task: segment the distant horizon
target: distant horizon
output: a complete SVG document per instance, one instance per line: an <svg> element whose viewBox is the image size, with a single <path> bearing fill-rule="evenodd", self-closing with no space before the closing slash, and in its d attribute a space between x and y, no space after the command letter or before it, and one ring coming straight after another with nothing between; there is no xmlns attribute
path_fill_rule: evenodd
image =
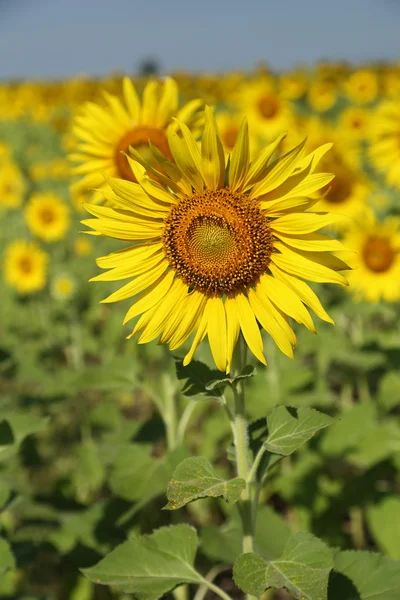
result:
<svg viewBox="0 0 400 600"><path fill-rule="evenodd" d="M137 0L54 0L37 0L33 3L23 0L0 0L0 56L7 58L0 63L0 81L22 79L54 81L80 76L99 78L117 73L137 75L142 62L159 59L162 74L177 72L206 73L253 72L263 63L276 73L301 67L312 69L321 62L346 63L355 66L369 64L396 63L400 58L400 14L399 5L379 0L339 0L333 5L322 6L318 0L305 0L300 4L287 0L280 0L279 4L262 0L253 0L245 5L241 0L203 0L201 6L189 7L184 0L172 0L154 17L154 6Z"/></svg>

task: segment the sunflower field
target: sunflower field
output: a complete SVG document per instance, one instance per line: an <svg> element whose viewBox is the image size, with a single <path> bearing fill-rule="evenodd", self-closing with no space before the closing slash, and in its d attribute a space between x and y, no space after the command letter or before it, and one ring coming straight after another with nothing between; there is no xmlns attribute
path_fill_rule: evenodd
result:
<svg viewBox="0 0 400 600"><path fill-rule="evenodd" d="M0 417L0 597L6 600L124 600L191 599L336 600L400 600L400 66L394 63L353 67L346 64L322 64L279 74L260 66L255 72L212 75L181 73L153 79L114 76L103 80L81 77L61 82L0 82L0 216L1 220Z"/></svg>

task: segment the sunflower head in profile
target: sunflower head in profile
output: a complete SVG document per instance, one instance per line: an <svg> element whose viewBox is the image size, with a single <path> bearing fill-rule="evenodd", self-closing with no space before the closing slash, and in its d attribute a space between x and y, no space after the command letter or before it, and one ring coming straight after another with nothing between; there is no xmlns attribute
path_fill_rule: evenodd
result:
<svg viewBox="0 0 400 600"><path fill-rule="evenodd" d="M389 217L379 223L372 210L364 211L363 218L355 221L352 226L346 233L344 240L346 249L352 252L352 257L349 253L349 260L354 268L349 274L349 279L351 283L351 290L357 300L363 299L369 302L377 302L381 299L390 302L400 301L400 219L396 217Z"/></svg>
<svg viewBox="0 0 400 600"><path fill-rule="evenodd" d="M316 201L309 198L331 181L332 175L314 172L318 162L328 149L328 145L306 155L303 142L280 158L274 158L281 139L265 147L253 160L249 160L249 142L246 120L242 124L234 148L227 163L212 111L207 107L205 113L205 126L200 149L185 123L180 122L168 131L168 143L174 161L154 150L159 163L158 170L134 152L134 158L128 159L137 182L109 178L109 189L104 192L115 208L87 205L87 210L95 217L82 222L94 230L92 234L107 236L130 242L130 246L99 259L97 264L108 271L97 276L95 280L130 280L103 302L113 302L137 296L126 314L125 322L139 317L130 336L140 333L139 344L158 338L173 351L193 336L183 364L189 363L201 341L207 336L215 363L220 370L229 372L234 348L241 332L252 353L265 364L260 326L269 333L283 352L292 358L296 338L289 321L289 316L314 332L314 325L306 305L325 321L331 321L316 295L303 279L315 282L347 283L340 271L346 268L346 264L328 252L343 248L338 241L316 232L335 221L335 217L325 213L313 213L310 209Z"/></svg>
<svg viewBox="0 0 400 600"><path fill-rule="evenodd" d="M35 243L20 239L9 244L5 251L4 266L4 277L7 284L14 288L21 294L29 294L42 290L46 284L47 274L48 255Z"/></svg>
<svg viewBox="0 0 400 600"><path fill-rule="evenodd" d="M173 158L169 146L167 134L168 125L174 126L173 117L190 125L191 129L197 126L200 114L198 110L204 102L194 99L179 109L177 83L170 77L161 82L153 80L147 83L140 98L130 79L126 77L123 81L123 101L113 94L105 93L105 107L89 101L85 104L81 113L75 118L73 131L76 151L70 154L70 159L77 164L72 171L82 178L71 187L74 193L105 186L103 174L135 182L135 176L130 167L126 156L131 146L146 160L153 161L149 147L149 141L169 159ZM92 201L97 202L104 198L97 190Z"/></svg>
<svg viewBox="0 0 400 600"><path fill-rule="evenodd" d="M28 226L32 233L46 242L54 242L64 238L69 228L70 220L69 209L62 199L53 193L38 193L32 195L25 209L25 219Z"/></svg>

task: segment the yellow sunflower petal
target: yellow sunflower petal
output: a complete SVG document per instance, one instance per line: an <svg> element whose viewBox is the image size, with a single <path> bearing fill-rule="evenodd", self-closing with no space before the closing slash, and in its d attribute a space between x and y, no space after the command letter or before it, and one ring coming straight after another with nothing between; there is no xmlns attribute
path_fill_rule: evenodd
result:
<svg viewBox="0 0 400 600"><path fill-rule="evenodd" d="M149 81L146 85L143 91L142 104L140 119L140 124L151 126L153 126L155 120L158 102L159 94L159 88L160 84L155 81Z"/></svg>
<svg viewBox="0 0 400 600"><path fill-rule="evenodd" d="M133 318L142 313L152 308L167 294L172 284L174 277L174 271L169 271L161 277L159 281L154 282L130 308L127 312L124 319L123 324L125 324Z"/></svg>
<svg viewBox="0 0 400 600"><path fill-rule="evenodd" d="M287 247L281 247L281 253L272 253L271 260L276 266L290 274L301 277L307 280L322 283L336 283L340 285L347 286L348 284L347 280L340 274L327 267L307 258L296 252L288 249Z"/></svg>
<svg viewBox="0 0 400 600"><path fill-rule="evenodd" d="M195 352L201 342L204 338L207 332L208 318L206 309L203 313L198 325L196 333L191 347L189 351L184 358L183 362L183 366L187 366L193 358Z"/></svg>
<svg viewBox="0 0 400 600"><path fill-rule="evenodd" d="M287 286L291 287L298 296L318 317L327 322L334 324L334 322L325 310L318 298L311 288L303 281L286 273L272 265L270 265L270 269L274 277L284 282Z"/></svg>
<svg viewBox="0 0 400 600"><path fill-rule="evenodd" d="M249 166L249 140L247 120L243 118L230 159L229 176L229 185L232 190L235 190L240 187L247 174Z"/></svg>
<svg viewBox="0 0 400 600"><path fill-rule="evenodd" d="M286 285L281 281L269 275L263 275L257 287L259 289L271 300L274 305L278 307L297 322L306 326L311 332L316 333L315 327L311 317L307 310L297 295L293 292L291 288Z"/></svg>
<svg viewBox="0 0 400 600"><path fill-rule="evenodd" d="M207 330L211 351L217 368L222 371L226 371L227 361L227 342L226 315L224 305L221 298L216 297L208 299L207 305L208 323Z"/></svg>
<svg viewBox="0 0 400 600"><path fill-rule="evenodd" d="M202 174L206 185L209 189L214 190L222 187L224 183L225 173L225 157L223 147L218 134L217 127L213 113L210 107L206 106L205 111L205 126L202 140L201 153Z"/></svg>
<svg viewBox="0 0 400 600"><path fill-rule="evenodd" d="M240 324L236 308L236 304L234 299L228 297L225 302L225 307L227 322L227 367L226 372L229 373L231 369L231 365L233 353L240 333Z"/></svg>
<svg viewBox="0 0 400 600"><path fill-rule="evenodd" d="M171 351L181 346L186 340L192 332L199 319L199 317L204 311L206 302L206 298L202 293L194 291L187 296L181 304L176 306L177 313L180 315L180 321L177 326L169 341L169 347Z"/></svg>
<svg viewBox="0 0 400 600"><path fill-rule="evenodd" d="M282 352L290 358L294 358L293 348L284 330L280 326L273 316L272 314L272 310L268 310L266 306L268 299L264 298L262 303L259 297L260 292L257 285L256 290L250 289L249 294L249 301L252 309L257 319L263 328L268 332Z"/></svg>
<svg viewBox="0 0 400 600"><path fill-rule="evenodd" d="M242 333L247 344L251 351L256 357L261 362L266 365L267 364L263 353L263 345L261 335L253 312L251 309L248 299L242 294L238 294L234 299L235 304Z"/></svg>
<svg viewBox="0 0 400 600"><path fill-rule="evenodd" d="M251 197L257 197L267 193L276 188L289 176L291 175L294 169L299 162L299 158L303 152L306 140L303 141L303 142L283 156L272 163L262 180L254 186L250 193Z"/></svg>
<svg viewBox="0 0 400 600"><path fill-rule="evenodd" d="M203 180L185 140L180 137L177 132L170 127L168 130L168 141L170 149L176 164L182 173L197 192L202 192L204 185Z"/></svg>
<svg viewBox="0 0 400 600"><path fill-rule="evenodd" d="M271 223L271 228L275 231L286 234L307 234L336 223L341 220L341 215L312 213L292 213L278 218Z"/></svg>
<svg viewBox="0 0 400 600"><path fill-rule="evenodd" d="M250 163L247 175L245 178L241 187L241 191L246 191L253 187L257 182L264 178L269 166L269 162L277 150L281 142L286 136L286 134L282 134L273 142L265 147Z"/></svg>
<svg viewBox="0 0 400 600"><path fill-rule="evenodd" d="M134 85L129 77L124 77L123 82L123 93L125 102L131 118L134 124L138 123L140 116L140 101Z"/></svg>
<svg viewBox="0 0 400 600"><path fill-rule="evenodd" d="M151 285L161 277L167 269L168 265L167 261L164 259L157 265L148 271L138 276L132 281L128 283L112 294L100 302L107 303L115 302L129 298L136 295Z"/></svg>
<svg viewBox="0 0 400 600"><path fill-rule="evenodd" d="M178 87L174 79L168 77L163 83L163 87L158 105L154 122L154 127L164 128L176 113L178 108Z"/></svg>

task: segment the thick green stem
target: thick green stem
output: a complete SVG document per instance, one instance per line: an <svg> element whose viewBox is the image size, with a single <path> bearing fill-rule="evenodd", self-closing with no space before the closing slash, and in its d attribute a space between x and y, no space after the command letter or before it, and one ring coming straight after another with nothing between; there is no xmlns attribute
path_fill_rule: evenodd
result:
<svg viewBox="0 0 400 600"><path fill-rule="evenodd" d="M232 384L234 399L234 422L233 427L237 469L237 475L246 482L246 486L243 491L238 505L242 524L243 537L242 542L242 548L244 553L253 552L254 546L254 524L249 476L249 449L248 426L246 417L244 380L237 380ZM233 375L239 375L245 366L246 358L244 341L240 339L236 348L233 363Z"/></svg>

